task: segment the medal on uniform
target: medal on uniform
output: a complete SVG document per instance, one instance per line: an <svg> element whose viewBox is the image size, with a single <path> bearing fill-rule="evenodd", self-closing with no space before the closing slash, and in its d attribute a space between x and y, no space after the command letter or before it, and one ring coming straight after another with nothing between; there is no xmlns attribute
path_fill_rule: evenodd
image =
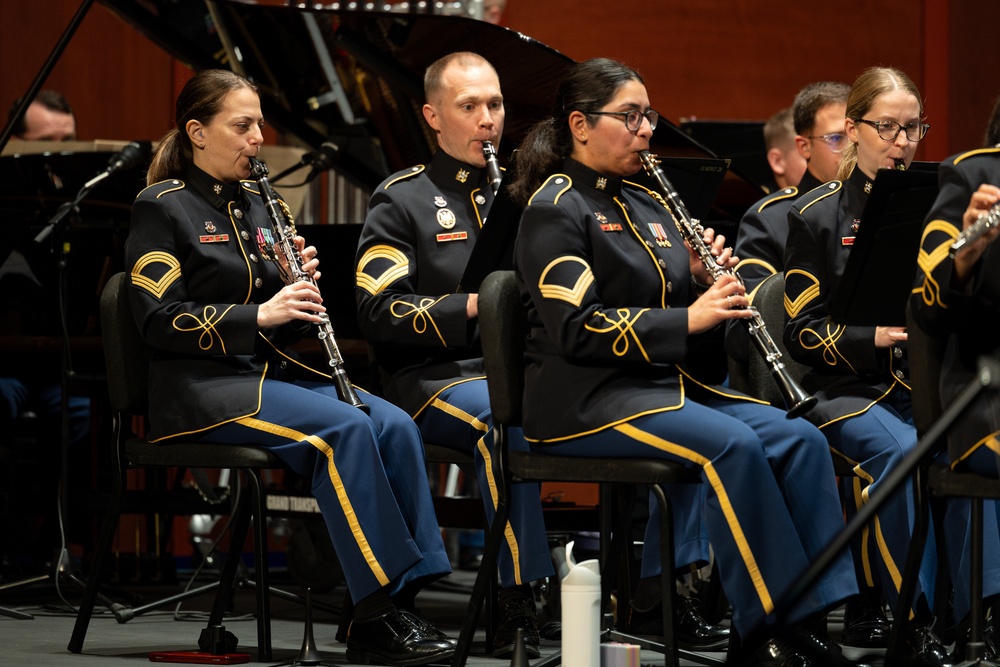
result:
<svg viewBox="0 0 1000 667"><path fill-rule="evenodd" d="M212 221L206 221L204 224L205 231L209 234L214 234L217 228Z"/></svg>
<svg viewBox="0 0 1000 667"><path fill-rule="evenodd" d="M661 223L656 222L648 223L648 227L655 239L658 246L667 248L671 247L671 245L664 229Z"/></svg>
<svg viewBox="0 0 1000 667"><path fill-rule="evenodd" d="M452 229L456 223L456 215L449 209L446 208L438 210L436 218L439 225L445 229Z"/></svg>
<svg viewBox="0 0 1000 667"><path fill-rule="evenodd" d="M436 207L443 208L447 206L446 201L444 197L440 195L436 195L434 198L434 203Z"/></svg>
<svg viewBox="0 0 1000 667"><path fill-rule="evenodd" d="M270 251L274 245L274 240L270 229L262 228L257 228L257 244L261 257L265 260L271 260L272 258Z"/></svg>
<svg viewBox="0 0 1000 667"><path fill-rule="evenodd" d="M470 172L464 169L459 169L455 177L456 180L462 183L466 182L470 174Z"/></svg>

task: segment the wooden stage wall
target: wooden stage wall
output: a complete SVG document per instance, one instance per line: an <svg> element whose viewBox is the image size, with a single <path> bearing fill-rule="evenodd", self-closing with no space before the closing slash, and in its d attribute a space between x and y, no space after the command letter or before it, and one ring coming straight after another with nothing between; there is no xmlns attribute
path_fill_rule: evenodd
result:
<svg viewBox="0 0 1000 667"><path fill-rule="evenodd" d="M625 61L645 74L653 106L675 122L683 118L761 120L789 103L801 85L830 78L850 83L868 65L894 65L904 70L915 80L924 95L931 129L916 158L937 161L955 152L979 146L987 117L1000 90L995 34L1000 21L1000 4L968 0L873 0L860 4L790 0L635 0L623 4L577 0L509 0L504 24L555 48L575 60L604 55ZM77 111L80 139L156 139L172 126L173 100L188 71L98 3L93 6L45 85L65 93ZM5 107L26 90L79 6L78 0L46 0L42 2L5 2L0 10L0 101Z"/></svg>

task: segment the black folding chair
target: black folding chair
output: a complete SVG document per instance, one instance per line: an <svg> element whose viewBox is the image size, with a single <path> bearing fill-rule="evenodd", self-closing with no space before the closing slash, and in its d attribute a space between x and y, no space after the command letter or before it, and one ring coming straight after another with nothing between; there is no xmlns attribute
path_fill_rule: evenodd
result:
<svg viewBox="0 0 1000 667"><path fill-rule="evenodd" d="M73 654L81 652L98 594L101 579L119 522L127 489L126 470L136 468L210 468L241 470L248 493L241 493L228 554L225 560L208 626L220 626L236 576L251 518L253 522L258 661L272 660L267 554L266 501L261 471L265 469L285 469L284 463L267 448L249 443L240 445L211 445L185 441L157 445L130 434L130 416L147 414L147 397L149 352L137 329L129 304L127 275L119 272L110 279L101 296L100 310L110 403L113 413L114 452L112 458L112 487L109 505L103 521L90 574L68 647Z"/></svg>
<svg viewBox="0 0 1000 667"><path fill-rule="evenodd" d="M662 488L663 484L700 483L698 474L678 463L656 459L592 458L563 457L534 452L508 452L508 428L520 425L524 379L524 354L527 329L526 313L521 305L515 277L511 270L491 273L482 283L479 294L479 320L489 392L499 455L494 458L500 489L497 513L487 539L483 558L453 661L452 667L464 667L470 650L486 585L495 574L497 558L509 512L510 485L515 483L553 481L627 485L648 485L659 504L661 522L660 531L661 570L663 597L663 644L656 643L612 632L608 637L641 645L666 654L669 664L677 665L679 654L703 664L720 665L724 663L709 657L677 649L673 630L673 605L674 575L672 515L668 500ZM630 542L630 512L621 512L613 532L602 578L602 608L607 609L615 569L607 565L619 562ZM546 665L559 657L555 656L534 665Z"/></svg>

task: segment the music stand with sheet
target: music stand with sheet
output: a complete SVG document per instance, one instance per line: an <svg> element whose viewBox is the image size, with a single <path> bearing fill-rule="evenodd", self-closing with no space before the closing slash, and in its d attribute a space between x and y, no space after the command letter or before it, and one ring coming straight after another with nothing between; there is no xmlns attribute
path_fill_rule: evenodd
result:
<svg viewBox="0 0 1000 667"><path fill-rule="evenodd" d="M831 301L830 318L839 324L870 326L905 326L905 307L914 282L917 256L925 218L939 192L936 168L921 169L904 171L884 169L878 171L860 221L860 225L843 274Z"/></svg>
<svg viewBox="0 0 1000 667"><path fill-rule="evenodd" d="M523 209L511 200L507 191L507 185L513 181L512 170L508 168L488 214L486 223L480 231L457 290L466 293L475 293L487 275L495 270L510 270L513 266L513 248ZM692 216L697 219L703 219L708 213L728 170L729 161L715 158L664 157L660 158L660 166L676 189ZM652 180L643 170L627 179L655 190Z"/></svg>

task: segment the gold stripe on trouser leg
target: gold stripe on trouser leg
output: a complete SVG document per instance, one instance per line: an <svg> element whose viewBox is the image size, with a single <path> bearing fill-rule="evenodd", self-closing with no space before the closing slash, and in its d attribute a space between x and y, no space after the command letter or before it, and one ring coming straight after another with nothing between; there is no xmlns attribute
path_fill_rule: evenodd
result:
<svg viewBox="0 0 1000 667"><path fill-rule="evenodd" d="M861 557L863 573L868 587L874 587L875 583L869 553L870 527L866 522L862 530L861 539ZM862 495L861 481L860 477L854 476L852 479L852 488L855 507L855 511L860 510L864 503Z"/></svg>
<svg viewBox="0 0 1000 667"><path fill-rule="evenodd" d="M897 593L901 589L902 578L898 567L895 562L884 538L878 513L876 513L874 519L876 544ZM866 482L861 494L862 503L866 505L869 500L870 487L874 481L873 477L862 468L860 464L854 467L855 474ZM908 614L911 620L914 616L912 606Z"/></svg>
<svg viewBox="0 0 1000 667"><path fill-rule="evenodd" d="M326 457L328 473L349 526L363 556L380 585L385 586L389 584L389 579L374 554L358 520L334 461L334 451L325 441L313 435L309 435L275 424L252 418L244 418L236 422L247 427L287 438L293 442L304 441L308 442Z"/></svg>
<svg viewBox="0 0 1000 667"><path fill-rule="evenodd" d="M759 567L744 534L721 479L710 460L694 451L638 429L628 423L614 427L617 431L638 441L692 462L702 467L709 482L716 494L725 518L766 615L774 609L773 601L761 574Z"/></svg>
<svg viewBox="0 0 1000 667"><path fill-rule="evenodd" d="M432 406L464 422L484 434L477 442L477 448L485 463L486 476L494 511L496 511L498 503L498 493L491 453L485 442L485 436L489 429L488 425L464 411L439 399L434 399ZM504 528L504 535L512 556L514 581L517 586L522 584L519 559L519 546L508 519Z"/></svg>

